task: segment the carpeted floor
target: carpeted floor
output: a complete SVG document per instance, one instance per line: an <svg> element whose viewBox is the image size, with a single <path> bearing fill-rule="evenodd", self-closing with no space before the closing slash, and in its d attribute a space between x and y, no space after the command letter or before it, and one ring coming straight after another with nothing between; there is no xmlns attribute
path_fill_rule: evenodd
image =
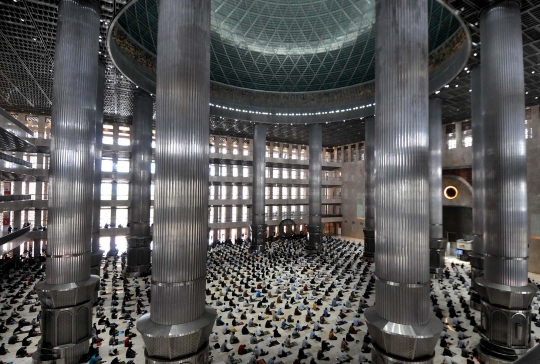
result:
<svg viewBox="0 0 540 364"><path fill-rule="evenodd" d="M327 322L316 335L333 347L323 353L333 363L338 362L342 343L356 316L361 325L353 328L358 332L349 336L348 350L341 353L357 363L361 351L364 343L367 330L361 308L374 305L375 291L371 275L375 266L362 261L362 244L350 239L334 239L325 245L324 250L319 256L304 256L300 242L277 240L267 254L259 256L250 255L245 246L218 246L209 253L207 276L207 303L215 308L224 325L214 325L215 337L211 337L210 353L214 363L227 362L229 354L234 353L233 359L238 363L258 362L264 364L275 356L275 362L293 363L298 356L304 340L312 347L303 350L305 357L301 363L322 362L316 358L322 342L310 338L315 321L319 321L325 309L328 313ZM140 316L136 311L148 310L149 277L124 280L121 275L123 261L121 257L109 257L102 260L103 275L100 306L110 322L117 325L118 335L111 335L111 329L101 325L96 326L103 341L96 345L104 361L109 363L117 357L120 362L131 360L135 363L144 363L143 342L135 327L130 327L135 321L119 317L113 319L111 310L115 308L121 313L123 302L126 310L135 311L131 315L134 320ZM1 341L10 352L0 357L6 363L31 363L31 358L15 358L16 353L32 325L23 325L16 344L7 344L21 318L31 322L37 318L39 307L32 304L38 301L35 293L27 297L36 281L44 277L44 270L38 265L32 268L27 265L10 272L10 279L4 279L0 293L2 320L6 320L15 310L21 316L1 334ZM448 336L449 349L455 355L450 359L457 364L466 363L458 347L458 334L449 317L448 300L452 301L468 339L463 341L470 352L479 341L479 337L473 330L460 302L460 296L468 304L469 264L447 257L448 278L433 280L432 295L438 300ZM137 335L130 340L137 355L132 359L126 358L125 335L127 329ZM300 325L309 327L297 333L300 337L292 338L295 329L282 329L282 321L293 320L289 325L294 326L298 320ZM261 335L254 338L262 341L257 344L250 343L252 335L242 335L242 329L246 324L250 333L257 333L259 323ZM292 346L284 349L291 354L283 358L277 357L280 344L290 341ZM231 345L231 334L223 334L226 324L230 330L235 329L239 342ZM118 340L118 344L113 346L119 353L115 356L109 356L111 337ZM35 351L39 336L28 339L33 342L26 347L29 354ZM437 345L435 363L443 362L443 348ZM250 352L239 356L238 349L242 343ZM266 344L269 337L281 343L270 347ZM471 313L480 323L480 313L472 309ZM18 292L21 296L16 303L9 303ZM307 307L312 311L311 322L307 321ZM221 348L226 341L230 352L222 352ZM333 328L337 340L328 340ZM274 338L274 324L281 337ZM254 355L261 349L269 353L264 355ZM99 320L94 309L94 321L97 325ZM366 360L371 360L370 353L365 352ZM273 316L281 308L283 315ZM123 301L126 291L130 299ZM33 305L37 312L28 312ZM532 326L538 337L538 327ZM318 310L313 309L318 300ZM183 307L170 307L177 310ZM344 306L350 301L350 307Z"/></svg>

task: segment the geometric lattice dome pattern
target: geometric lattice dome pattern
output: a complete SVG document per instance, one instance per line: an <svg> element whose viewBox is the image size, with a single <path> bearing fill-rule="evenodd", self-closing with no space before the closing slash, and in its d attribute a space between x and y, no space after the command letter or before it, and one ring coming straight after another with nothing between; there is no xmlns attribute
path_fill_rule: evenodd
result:
<svg viewBox="0 0 540 364"><path fill-rule="evenodd" d="M232 86L263 91L286 92L303 92L327 90L360 84L374 79L375 31L375 0L212 0L211 37L211 80ZM121 16L118 23L126 33L149 53L155 55L157 47L157 0L139 0ZM435 0L429 0L429 52L440 46L459 29L460 23L451 12Z"/></svg>

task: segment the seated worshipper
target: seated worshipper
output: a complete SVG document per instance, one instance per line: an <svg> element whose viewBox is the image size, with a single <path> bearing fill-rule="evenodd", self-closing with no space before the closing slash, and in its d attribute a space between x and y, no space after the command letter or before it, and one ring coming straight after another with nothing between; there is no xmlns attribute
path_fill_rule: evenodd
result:
<svg viewBox="0 0 540 364"><path fill-rule="evenodd" d="M302 341L302 347L303 349L307 349L311 348L311 344L309 344L307 339L309 338L305 337Z"/></svg>
<svg viewBox="0 0 540 364"><path fill-rule="evenodd" d="M281 333L280 335L279 331L277 327L275 327L273 333L274 338L278 338L281 337Z"/></svg>
<svg viewBox="0 0 540 364"><path fill-rule="evenodd" d="M246 348L246 345L245 344L241 344L240 346L239 344L238 350L238 354L241 355L247 354L248 352Z"/></svg>
<svg viewBox="0 0 540 364"><path fill-rule="evenodd" d="M93 354L89 362L89 364L100 364L104 362L102 359L102 357L97 354Z"/></svg>
<svg viewBox="0 0 540 364"><path fill-rule="evenodd" d="M295 326L297 330L302 331L305 329L309 328L309 326L305 325L307 326L302 326L299 322L299 320L297 320L296 325L297 326Z"/></svg>
<svg viewBox="0 0 540 364"><path fill-rule="evenodd" d="M249 330L248 331L248 326L246 323L242 328L241 332L243 336L244 335L249 335L251 334Z"/></svg>
<svg viewBox="0 0 540 364"><path fill-rule="evenodd" d="M234 358L235 353L234 352L229 354L226 360L226 364L234 364L236 362Z"/></svg>
<svg viewBox="0 0 540 364"><path fill-rule="evenodd" d="M300 336L300 335L297 329L295 328L292 333L292 335L291 333L293 339L299 338Z"/></svg>
<svg viewBox="0 0 540 364"><path fill-rule="evenodd" d="M135 358L137 354L131 347L129 347L126 352L126 358Z"/></svg>
<svg viewBox="0 0 540 364"><path fill-rule="evenodd" d="M227 341L226 339L222 345L221 344L220 351L223 352L228 352L232 350L232 348L229 348L227 342Z"/></svg>
<svg viewBox="0 0 540 364"><path fill-rule="evenodd" d="M368 360L365 354L361 351L360 350L358 357L358 362L361 363L367 362Z"/></svg>
<svg viewBox="0 0 540 364"><path fill-rule="evenodd" d="M276 340L271 340L273 339L269 336L266 341L266 345L269 347L271 347L275 345L277 345L280 343Z"/></svg>
<svg viewBox="0 0 540 364"><path fill-rule="evenodd" d="M222 333L225 334L225 335L230 333L230 329L229 328L228 323L226 324L225 325L222 330Z"/></svg>
<svg viewBox="0 0 540 364"><path fill-rule="evenodd" d="M239 343L239 341L238 337L236 337L234 332L231 332L229 339L229 341L232 345L233 344Z"/></svg>
<svg viewBox="0 0 540 364"><path fill-rule="evenodd" d="M25 346L23 346L17 350L16 354L16 358L22 358L30 356L27 351L27 347Z"/></svg>
<svg viewBox="0 0 540 364"><path fill-rule="evenodd" d="M262 339L256 339L258 338L254 335L256 334L251 334L250 340L250 344L256 344L262 341Z"/></svg>
<svg viewBox="0 0 540 364"><path fill-rule="evenodd" d="M319 349L317 353L317 359L323 361L328 361L330 360L329 357L325 356L323 350L321 349Z"/></svg>
<svg viewBox="0 0 540 364"><path fill-rule="evenodd" d="M345 351L343 352L349 351L349 347L347 341L344 339L342 339L341 346L341 351Z"/></svg>
<svg viewBox="0 0 540 364"><path fill-rule="evenodd" d="M297 358L299 359L297 360L301 360L306 359L309 357L305 354L304 349L305 348L300 348L298 354Z"/></svg>
<svg viewBox="0 0 540 364"><path fill-rule="evenodd" d="M258 345L255 345L254 352L256 357L268 355L269 352L268 351L264 351L263 349L258 347Z"/></svg>
<svg viewBox="0 0 540 364"><path fill-rule="evenodd" d="M288 356L288 352L286 352L284 347L282 343L278 349L278 357L283 358Z"/></svg>
<svg viewBox="0 0 540 364"><path fill-rule="evenodd" d="M443 351L443 356L447 356L452 357L453 355L453 354L450 350L448 346L446 346Z"/></svg>
<svg viewBox="0 0 540 364"><path fill-rule="evenodd" d="M338 361L341 363L350 362L351 360L351 358L342 351L340 351L338 357Z"/></svg>
<svg viewBox="0 0 540 364"><path fill-rule="evenodd" d="M337 337L335 335L333 328L332 328L329 333L329 340L337 340Z"/></svg>
<svg viewBox="0 0 540 364"><path fill-rule="evenodd" d="M112 344L109 348L109 356L114 356L118 355L118 351L116 347L113 345Z"/></svg>
<svg viewBox="0 0 540 364"><path fill-rule="evenodd" d="M217 333L218 332L214 332L214 333L210 335L210 341L213 342L217 342L219 341L219 337Z"/></svg>
<svg viewBox="0 0 540 364"><path fill-rule="evenodd" d="M32 343L31 339L30 341L30 336L25 337L22 341L22 345L25 346L30 346Z"/></svg>
<svg viewBox="0 0 540 364"><path fill-rule="evenodd" d="M291 340L291 335L288 335L283 344L285 347L290 348L293 346Z"/></svg>
<svg viewBox="0 0 540 364"><path fill-rule="evenodd" d="M312 330L311 334L310 332L310 339L315 339L315 340L320 342L321 340L321 338L315 334L315 330Z"/></svg>
<svg viewBox="0 0 540 364"><path fill-rule="evenodd" d="M2 343L0 347L0 355L6 355L8 352L9 354L9 350L5 348L5 343Z"/></svg>

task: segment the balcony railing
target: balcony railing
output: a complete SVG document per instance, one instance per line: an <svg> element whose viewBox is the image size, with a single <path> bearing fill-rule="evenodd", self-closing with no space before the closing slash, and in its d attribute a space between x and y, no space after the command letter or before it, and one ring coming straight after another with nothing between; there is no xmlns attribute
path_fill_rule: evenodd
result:
<svg viewBox="0 0 540 364"><path fill-rule="evenodd" d="M20 195L0 195L0 202L18 201L25 200L32 200L31 195L27 194L24 194Z"/></svg>
<svg viewBox="0 0 540 364"><path fill-rule="evenodd" d="M0 159L9 162L25 166L31 168L32 168L32 164L31 163L19 158L5 154L6 153L0 153Z"/></svg>

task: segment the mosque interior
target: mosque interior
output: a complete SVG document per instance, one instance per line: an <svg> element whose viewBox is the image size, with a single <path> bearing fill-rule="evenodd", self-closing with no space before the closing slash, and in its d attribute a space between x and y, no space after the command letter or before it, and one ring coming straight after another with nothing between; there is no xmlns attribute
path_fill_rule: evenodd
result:
<svg viewBox="0 0 540 364"><path fill-rule="evenodd" d="M0 4L0 205L3 219L0 240L0 363L50 364L95 363L130 364L315 364L319 362L393 364L471 364L534 363L539 361L540 293L540 76L540 2L533 0L6 0Z"/></svg>

